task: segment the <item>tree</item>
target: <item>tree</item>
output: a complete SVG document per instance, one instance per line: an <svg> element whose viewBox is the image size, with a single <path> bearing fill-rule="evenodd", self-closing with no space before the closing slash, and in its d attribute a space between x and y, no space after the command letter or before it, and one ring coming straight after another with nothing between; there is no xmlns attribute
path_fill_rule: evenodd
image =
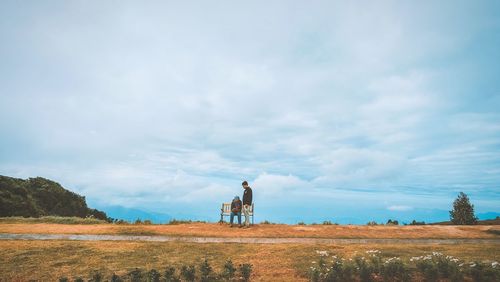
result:
<svg viewBox="0 0 500 282"><path fill-rule="evenodd" d="M458 196L455 200L453 204L453 209L450 213L450 218L452 223L458 225L472 225L477 223L477 218L474 213L474 205L471 204L468 197L464 192L460 192Z"/></svg>

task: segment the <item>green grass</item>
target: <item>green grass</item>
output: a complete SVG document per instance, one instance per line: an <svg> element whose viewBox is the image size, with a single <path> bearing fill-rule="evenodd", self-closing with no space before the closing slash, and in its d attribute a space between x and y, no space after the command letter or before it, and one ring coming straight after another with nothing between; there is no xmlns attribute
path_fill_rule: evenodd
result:
<svg viewBox="0 0 500 282"><path fill-rule="evenodd" d="M31 218L17 217L0 217L0 223L42 223L65 224L103 224L107 223L106 221L93 218L68 217L50 216L45 216L43 217L35 218L29 217Z"/></svg>

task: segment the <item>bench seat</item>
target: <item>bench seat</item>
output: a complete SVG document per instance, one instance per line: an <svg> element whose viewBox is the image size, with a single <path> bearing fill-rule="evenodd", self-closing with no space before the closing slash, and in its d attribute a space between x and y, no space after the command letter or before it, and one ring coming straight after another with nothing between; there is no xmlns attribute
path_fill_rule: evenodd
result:
<svg viewBox="0 0 500 282"><path fill-rule="evenodd" d="M220 216L221 216L220 222L222 223L225 222L224 219L225 216L229 217L231 213L231 203L222 203ZM252 226L254 223L254 204L253 202L250 208L250 214L249 212L252 222ZM242 211L242 216L244 216L243 212Z"/></svg>

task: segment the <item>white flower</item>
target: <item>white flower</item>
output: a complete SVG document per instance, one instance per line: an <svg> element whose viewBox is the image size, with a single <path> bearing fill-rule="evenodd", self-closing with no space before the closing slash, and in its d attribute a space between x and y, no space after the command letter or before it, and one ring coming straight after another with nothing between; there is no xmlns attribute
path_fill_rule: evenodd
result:
<svg viewBox="0 0 500 282"><path fill-rule="evenodd" d="M315 252L321 256L328 256L328 252L326 251L320 251L318 250Z"/></svg>

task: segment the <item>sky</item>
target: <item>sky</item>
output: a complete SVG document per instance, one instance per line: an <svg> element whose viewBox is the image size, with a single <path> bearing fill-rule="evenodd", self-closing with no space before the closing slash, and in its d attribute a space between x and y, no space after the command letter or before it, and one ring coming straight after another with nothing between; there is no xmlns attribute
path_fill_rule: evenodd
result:
<svg viewBox="0 0 500 282"><path fill-rule="evenodd" d="M254 193L256 219L287 223L329 221L362 224L372 220L384 222L388 219L436 221L447 220L454 199L461 190L469 196L478 213L500 213L500 2L494 1L213 1L0 1L0 174L20 178L40 176L56 181L87 198L89 205L104 210L118 206L197 220L218 221L220 205L243 193L241 182L247 179Z"/></svg>

